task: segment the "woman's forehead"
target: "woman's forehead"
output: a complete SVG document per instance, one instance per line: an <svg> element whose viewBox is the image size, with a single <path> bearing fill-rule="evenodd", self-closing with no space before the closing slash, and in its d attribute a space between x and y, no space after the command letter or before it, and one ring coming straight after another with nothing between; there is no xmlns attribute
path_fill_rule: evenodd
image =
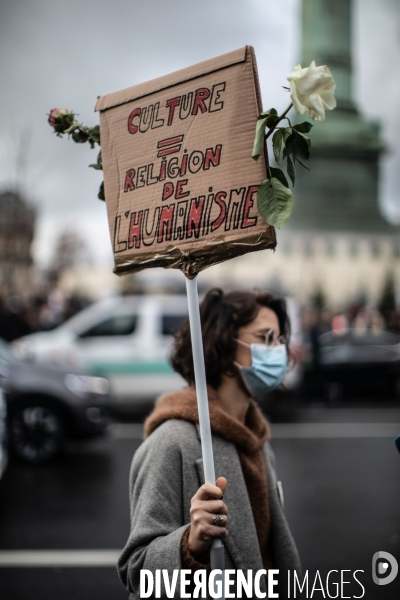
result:
<svg viewBox="0 0 400 600"><path fill-rule="evenodd" d="M263 332L269 329L273 329L279 331L279 323L278 318L275 312L271 309L262 305L255 319L251 323L251 328L257 331Z"/></svg>

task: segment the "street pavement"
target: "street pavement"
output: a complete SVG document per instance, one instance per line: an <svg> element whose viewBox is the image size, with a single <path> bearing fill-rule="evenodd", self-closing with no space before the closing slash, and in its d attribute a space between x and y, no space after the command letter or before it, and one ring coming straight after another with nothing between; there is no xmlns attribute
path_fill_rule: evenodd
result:
<svg viewBox="0 0 400 600"><path fill-rule="evenodd" d="M277 460L278 476L283 486L286 516L299 549L304 572L308 571L309 583L308 597L317 599L327 597L326 576L329 571L338 570L330 575L331 586L329 590L331 597L364 597L368 600L397 600L400 596L400 575L391 584L378 586L372 582L372 556L379 551L390 552L400 564L400 457L393 440L400 432L400 407L381 407L376 403L364 408L329 408L317 405L297 410L288 421L272 424L272 444ZM127 600L128 594L118 579L115 561L129 534L128 476L131 459L140 442L142 429L140 424L125 423L115 426L109 436L83 444L71 445L57 463L35 467L11 461L0 485L0 600ZM318 571L326 593L316 590L310 595ZM337 596L334 584L341 577L348 582ZM355 570L365 592L352 576Z"/></svg>

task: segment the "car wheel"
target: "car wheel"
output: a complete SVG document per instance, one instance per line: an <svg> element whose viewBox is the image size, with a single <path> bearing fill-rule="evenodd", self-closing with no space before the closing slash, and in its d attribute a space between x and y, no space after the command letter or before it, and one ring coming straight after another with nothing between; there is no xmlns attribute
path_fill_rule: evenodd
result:
<svg viewBox="0 0 400 600"><path fill-rule="evenodd" d="M65 434L65 421L63 416L60 411L53 407L35 401L16 407L9 412L9 438L10 448L14 455L23 460L33 463L47 462L59 454Z"/></svg>

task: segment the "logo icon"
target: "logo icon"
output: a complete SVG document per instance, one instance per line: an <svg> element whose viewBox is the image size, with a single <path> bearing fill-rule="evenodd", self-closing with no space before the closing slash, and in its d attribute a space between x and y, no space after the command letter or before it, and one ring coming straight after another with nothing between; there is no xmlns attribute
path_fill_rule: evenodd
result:
<svg viewBox="0 0 400 600"><path fill-rule="evenodd" d="M394 556L387 552L383 551L379 551L374 554L372 561L372 577L375 584L380 585L386 585L392 582L396 577L398 573L398 564Z"/></svg>

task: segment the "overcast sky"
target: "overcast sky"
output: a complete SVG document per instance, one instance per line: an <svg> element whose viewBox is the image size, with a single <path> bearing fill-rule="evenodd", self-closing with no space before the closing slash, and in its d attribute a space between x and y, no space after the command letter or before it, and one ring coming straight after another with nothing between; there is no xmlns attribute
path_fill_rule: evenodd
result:
<svg viewBox="0 0 400 600"><path fill-rule="evenodd" d="M95 160L96 152L55 136L46 122L46 115L52 107L66 107L77 112L86 125L95 125L99 117L93 111L97 96L119 90L249 44L255 46L260 76L264 107L285 108L287 97L281 87L300 57L300 0L204 0L200 3L186 0L55 0L0 0L0 188L5 189L17 182L27 198L37 206L38 216L35 256L42 265L49 259L58 232L67 227L76 228L87 240L93 256L99 261L112 260L104 203L96 200L101 174L86 166ZM381 119L384 135L390 150L382 162L381 202L384 213L400 221L400 110L400 3L396 0L354 0L354 60L355 66L354 95L363 113L368 117Z"/></svg>

